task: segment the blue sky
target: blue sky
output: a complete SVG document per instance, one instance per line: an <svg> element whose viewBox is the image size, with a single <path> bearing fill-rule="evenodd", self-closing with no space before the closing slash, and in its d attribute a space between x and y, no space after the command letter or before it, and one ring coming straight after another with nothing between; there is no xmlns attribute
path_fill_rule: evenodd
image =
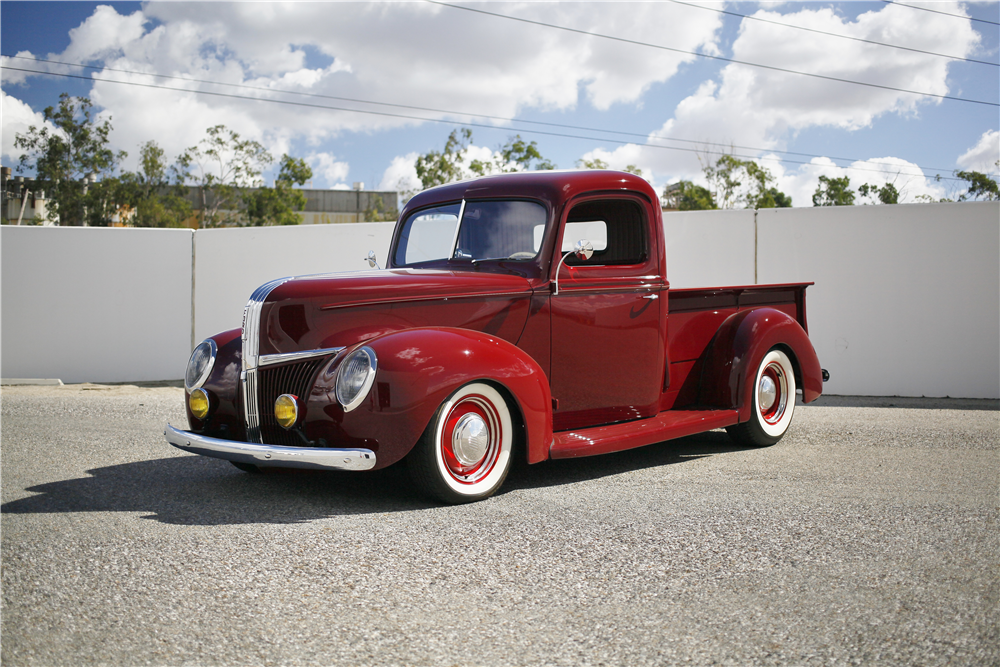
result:
<svg viewBox="0 0 1000 667"><path fill-rule="evenodd" d="M3 165L16 166L15 134L41 122L40 110L56 103L61 92L87 96L112 119L114 144L131 153L124 166L133 170L140 143L155 139L171 158L200 140L206 128L221 123L265 144L277 158L284 152L308 159L315 173L313 187L347 187L360 180L370 189L414 188L413 162L418 154L440 149L451 130L475 122L469 157L484 158L514 133L537 142L542 154L564 169L595 156L618 168L635 163L658 189L678 179L701 180L701 166L725 149L761 161L797 206L808 206L819 175L850 176L852 184L894 182L908 201L954 195L958 185L948 179L957 168L993 172L1000 155L1000 25L998 2L909 2L944 14L880 2L703 3L703 9L679 2L613 3L464 3L467 7L537 22L529 23L427 3L167 3L17 2L0 2L0 49L3 55ZM552 25L732 59L915 91L989 102L979 104L806 77L561 30ZM416 120L200 94L194 91L232 93L298 103L385 111L428 119ZM418 111L292 94L346 97L436 110ZM982 64L857 41L862 39L994 64ZM10 67L82 75L84 79L25 73ZM626 132L631 135L530 124L526 121ZM90 65L91 70L34 62L31 58ZM115 81L184 87L184 92L122 84ZM856 38L851 40L790 28L778 22ZM199 79L200 83L153 78L153 74ZM687 150L665 150L650 143L666 144Z"/></svg>

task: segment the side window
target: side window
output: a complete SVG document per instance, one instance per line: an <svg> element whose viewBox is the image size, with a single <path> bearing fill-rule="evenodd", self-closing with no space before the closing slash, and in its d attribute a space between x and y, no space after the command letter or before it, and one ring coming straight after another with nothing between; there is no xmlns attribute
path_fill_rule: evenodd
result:
<svg viewBox="0 0 1000 667"><path fill-rule="evenodd" d="M596 250L605 250L607 243L607 224L603 221L592 221L588 222L577 222L567 223L563 239L562 253L573 250L577 241L582 240L590 241ZM545 225L535 225L533 232L533 247L536 254L540 249L545 229Z"/></svg>
<svg viewBox="0 0 1000 667"><path fill-rule="evenodd" d="M586 239L593 244L595 252L590 260L582 261L572 256L568 257L565 263L571 265L628 265L644 263L648 256L647 226L643 209L637 202L630 200L596 200L584 202L573 207L568 216L563 237L563 252L572 250L577 240Z"/></svg>
<svg viewBox="0 0 1000 667"><path fill-rule="evenodd" d="M562 252L567 252L574 249L577 241L586 240L590 242L597 253L607 249L607 223L601 219L595 221L568 222L565 227L562 246Z"/></svg>
<svg viewBox="0 0 1000 667"><path fill-rule="evenodd" d="M418 211L406 220L401 230L394 257L394 265L408 265L438 259L445 259L450 256L460 209L460 203Z"/></svg>

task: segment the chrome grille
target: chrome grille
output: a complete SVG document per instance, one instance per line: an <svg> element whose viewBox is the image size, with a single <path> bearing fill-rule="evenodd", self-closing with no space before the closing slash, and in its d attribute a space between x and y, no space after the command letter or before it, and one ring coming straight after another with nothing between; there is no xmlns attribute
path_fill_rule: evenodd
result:
<svg viewBox="0 0 1000 667"><path fill-rule="evenodd" d="M283 428L278 424L270 407L274 405L275 400L282 394L292 394L305 401L311 389L316 374L325 364L329 356L280 366L259 368L257 372L258 378L258 396L260 403L264 408L260 414L259 435L266 444L290 446L304 446L304 441L294 433Z"/></svg>

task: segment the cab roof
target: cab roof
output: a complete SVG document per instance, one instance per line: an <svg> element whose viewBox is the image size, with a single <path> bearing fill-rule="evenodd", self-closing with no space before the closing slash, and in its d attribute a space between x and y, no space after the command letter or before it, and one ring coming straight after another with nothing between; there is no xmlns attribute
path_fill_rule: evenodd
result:
<svg viewBox="0 0 1000 667"><path fill-rule="evenodd" d="M537 199L546 202L552 210L556 210L572 198L583 193L611 192L630 192L644 195L654 206L658 207L656 192L646 180L631 173L607 170L548 170L499 174L471 179L434 187L420 192L409 200L403 210L403 218L411 211L429 206L466 199L519 198Z"/></svg>

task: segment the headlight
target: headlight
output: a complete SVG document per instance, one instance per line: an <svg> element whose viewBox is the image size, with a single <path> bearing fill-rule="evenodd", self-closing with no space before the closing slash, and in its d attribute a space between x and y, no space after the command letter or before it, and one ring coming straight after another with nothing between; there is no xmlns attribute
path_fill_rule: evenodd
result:
<svg viewBox="0 0 1000 667"><path fill-rule="evenodd" d="M188 392L200 387L204 384L212 370L217 352L217 347L214 339L206 339L195 348L190 357L185 374L185 386Z"/></svg>
<svg viewBox="0 0 1000 667"><path fill-rule="evenodd" d="M209 397L207 393L204 389L199 388L193 391L189 397L189 407L193 416L202 421L208 415L211 406Z"/></svg>
<svg viewBox="0 0 1000 667"><path fill-rule="evenodd" d="M290 429L295 426L299 418L298 401L296 396L288 394L283 394L276 399L274 406L274 413L279 425L286 429Z"/></svg>
<svg viewBox="0 0 1000 667"><path fill-rule="evenodd" d="M356 408L363 401L373 384L377 368L377 359L374 351L368 347L361 347L349 355L340 366L336 387L337 398L346 413Z"/></svg>

